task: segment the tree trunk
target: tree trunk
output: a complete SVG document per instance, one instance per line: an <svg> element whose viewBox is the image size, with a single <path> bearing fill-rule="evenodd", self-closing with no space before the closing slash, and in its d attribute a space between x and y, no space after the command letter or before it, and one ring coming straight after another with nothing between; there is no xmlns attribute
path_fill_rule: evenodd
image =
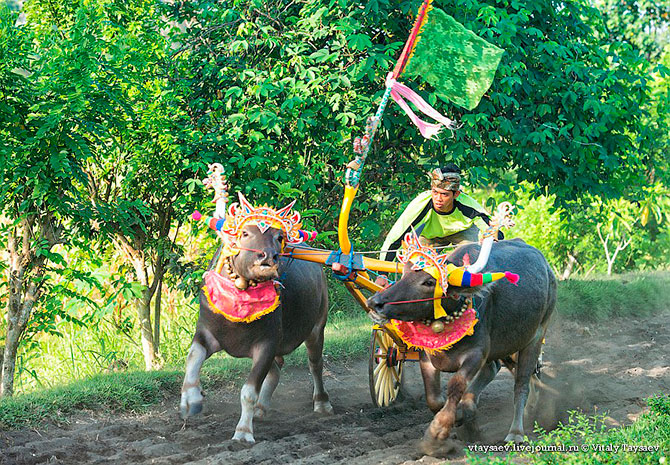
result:
<svg viewBox="0 0 670 465"><path fill-rule="evenodd" d="M153 280L149 278L146 236L138 232L135 236L128 237L121 233L117 232L114 242L117 247L124 252L128 260L134 268L137 282L143 286L142 296L136 300L137 310L140 324L141 341L146 370L151 370L160 367L159 347L160 321L160 303L163 277L165 270L164 258L156 250L155 261L151 263L153 270ZM169 239L170 221L171 215L170 210L159 210L159 239ZM156 294L155 313L155 333L151 320L151 301Z"/></svg>
<svg viewBox="0 0 670 465"><path fill-rule="evenodd" d="M34 283L29 284L23 295L22 294L23 287L20 279L16 275L19 273L11 273L10 283L7 321L8 321L0 381L0 397L13 395L16 357L21 337L27 326L33 309L40 294L39 287ZM43 260L38 259L36 265L37 271L36 276L41 277L43 273Z"/></svg>
<svg viewBox="0 0 670 465"><path fill-rule="evenodd" d="M44 275L46 263L45 255L36 255L33 244L35 237L33 230L36 226L35 217L25 217L18 226L10 230L7 245L9 257L7 270L8 276L7 327L0 379L0 396L13 396L16 358L20 339L28 324L32 311L38 300L41 293L41 281ZM40 234L40 239L46 240L49 245L49 251L59 240L59 229L50 223L52 217L45 213L37 223Z"/></svg>
<svg viewBox="0 0 670 465"><path fill-rule="evenodd" d="M0 397L12 396L14 391L14 383L16 356L21 333L11 324L7 331L3 356L2 369L2 374L0 382Z"/></svg>
<svg viewBox="0 0 670 465"><path fill-rule="evenodd" d="M162 276L155 279L159 279L155 297L154 320L154 334L155 346L157 353L160 349L160 317L161 309L162 287ZM158 355L158 353L155 354Z"/></svg>
<svg viewBox="0 0 670 465"><path fill-rule="evenodd" d="M151 308L150 306L151 298L148 287L143 292L143 296L138 299L137 306L138 314L140 322L141 339L142 347L146 370L153 370L156 366L156 349L153 336L151 320Z"/></svg>
<svg viewBox="0 0 670 465"><path fill-rule="evenodd" d="M136 300L138 318L140 323L141 342L146 370L153 370L156 366L156 350L154 342L153 331L151 320L151 302L154 291L149 285L148 278L148 272L142 252L135 251L133 258L133 263L137 280L143 287L142 296Z"/></svg>
<svg viewBox="0 0 670 465"><path fill-rule="evenodd" d="M565 280L569 278L573 270L574 266L577 262L576 258L570 253L568 253L568 263L565 268L562 274L561 279L561 280Z"/></svg>

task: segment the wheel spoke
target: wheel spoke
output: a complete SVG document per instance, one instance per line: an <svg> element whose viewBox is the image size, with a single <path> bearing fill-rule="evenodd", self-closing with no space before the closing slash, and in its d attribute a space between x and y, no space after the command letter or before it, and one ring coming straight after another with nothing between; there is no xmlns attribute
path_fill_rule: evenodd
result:
<svg viewBox="0 0 670 465"><path fill-rule="evenodd" d="M382 395L381 384L382 386L382 381L384 377L385 368L385 364L380 364L381 369L375 380L375 391L377 394L378 405L383 407Z"/></svg>
<svg viewBox="0 0 670 465"><path fill-rule="evenodd" d="M377 367L375 367L374 374L375 379L377 379L379 376L380 371L387 365L384 363L379 363Z"/></svg>
<svg viewBox="0 0 670 465"><path fill-rule="evenodd" d="M388 344L386 340L387 335L381 331L377 331L377 338L380 348L384 350L384 351L388 351Z"/></svg>
<svg viewBox="0 0 670 465"><path fill-rule="evenodd" d="M395 402L399 394L402 380L402 373L404 360L397 360L394 366L389 366L389 357L398 351L398 347L394 339L387 333L383 330L373 330L371 341L371 356L369 364L369 377L372 399L377 407L385 407L390 405Z"/></svg>
<svg viewBox="0 0 670 465"><path fill-rule="evenodd" d="M391 368L391 372L393 375L395 379L399 384L400 382L400 378L399 374L396 370L395 368Z"/></svg>

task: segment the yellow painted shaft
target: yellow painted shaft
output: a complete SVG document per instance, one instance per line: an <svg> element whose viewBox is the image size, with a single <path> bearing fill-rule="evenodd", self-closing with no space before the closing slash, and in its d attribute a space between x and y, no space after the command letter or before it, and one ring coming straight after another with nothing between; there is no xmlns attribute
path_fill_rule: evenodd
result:
<svg viewBox="0 0 670 465"><path fill-rule="evenodd" d="M328 250L303 247L286 246L284 252L290 254L290 258L298 259L300 260L318 263L325 264L332 251Z"/></svg>
<svg viewBox="0 0 670 465"><path fill-rule="evenodd" d="M402 264L398 262L394 262L386 261L364 257L363 260L364 267L369 270L380 272L395 273L402 273L403 268Z"/></svg>
<svg viewBox="0 0 670 465"><path fill-rule="evenodd" d="M352 249L351 243L348 236L348 226L349 216L353 201L358 189L357 187L345 186L345 190L338 223L338 237L340 248L344 254L349 254Z"/></svg>

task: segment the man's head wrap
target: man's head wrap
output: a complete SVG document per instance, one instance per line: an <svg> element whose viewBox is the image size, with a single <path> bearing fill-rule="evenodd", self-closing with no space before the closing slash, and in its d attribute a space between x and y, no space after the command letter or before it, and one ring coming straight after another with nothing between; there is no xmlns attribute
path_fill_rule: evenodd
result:
<svg viewBox="0 0 670 465"><path fill-rule="evenodd" d="M455 172L449 172L443 173L439 167L430 172L431 182L431 187L439 188L451 191L460 191L460 183L461 177L459 173Z"/></svg>

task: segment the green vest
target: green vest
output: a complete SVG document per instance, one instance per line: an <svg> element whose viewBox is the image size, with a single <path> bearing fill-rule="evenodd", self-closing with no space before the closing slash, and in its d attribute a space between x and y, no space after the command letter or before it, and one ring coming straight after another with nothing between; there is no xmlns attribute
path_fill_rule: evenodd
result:
<svg viewBox="0 0 670 465"><path fill-rule="evenodd" d="M414 230L421 229L420 236L429 239L448 236L465 230L476 224L481 229L485 229L489 226L478 216L470 218L465 215L456 207L450 214L440 214L431 207L415 225ZM431 191L425 191L412 200L393 226L385 239L382 250L389 250L394 243L403 237L407 231L426 207L431 200ZM463 205L474 209L479 212L488 214L480 204L467 194L461 193L456 200ZM380 259L384 259L386 252L380 253Z"/></svg>

